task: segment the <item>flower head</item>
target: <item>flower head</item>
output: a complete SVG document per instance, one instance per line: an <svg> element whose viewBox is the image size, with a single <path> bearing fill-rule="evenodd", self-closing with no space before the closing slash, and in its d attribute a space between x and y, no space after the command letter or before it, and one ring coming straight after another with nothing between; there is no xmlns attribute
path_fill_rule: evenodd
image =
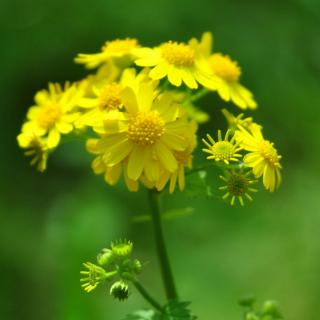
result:
<svg viewBox="0 0 320 320"><path fill-rule="evenodd" d="M121 280L116 282L111 286L110 291L110 295L114 297L116 299L120 301L124 301L124 300L128 299L129 295L129 287L126 281Z"/></svg>
<svg viewBox="0 0 320 320"><path fill-rule="evenodd" d="M125 241L119 240L121 241L113 242L111 245L111 250L115 257L122 257L120 258L128 257L131 253L133 249L133 243L130 241L123 240Z"/></svg>
<svg viewBox="0 0 320 320"><path fill-rule="evenodd" d="M227 110L225 109L223 109L221 110L226 119L228 123L229 129L234 133L238 128L240 126L246 129L250 129L250 126L254 123L252 117L250 117L244 118L244 114L242 113L236 116L231 113Z"/></svg>
<svg viewBox="0 0 320 320"><path fill-rule="evenodd" d="M118 39L111 41L107 41L101 49L101 53L91 54L79 54L75 59L75 63L85 64L87 68L94 68L102 64L110 62L110 61L121 62L121 64L129 64L132 60L132 50L139 47L138 41L135 39L127 38L125 39Z"/></svg>
<svg viewBox="0 0 320 320"><path fill-rule="evenodd" d="M78 115L75 108L79 99L79 93L75 85L66 84L63 89L59 84L55 84L49 83L49 89L40 91L35 96L35 100L36 104L30 108L27 114L27 120L22 127L22 133L31 132L40 137L47 137L46 143L49 148L54 148L59 144L61 135L70 133L74 129L73 122L77 119Z"/></svg>
<svg viewBox="0 0 320 320"><path fill-rule="evenodd" d="M108 167L112 167L124 162L127 162L127 174L129 179L136 181L144 175L148 180L156 182L159 178L160 172L163 169L173 172L178 168L177 159L173 156L175 151L183 151L186 147L185 133L188 128L186 120L179 118L179 106L175 105L170 94L163 94L155 99L152 85L143 83L142 82L137 93L127 86L122 92L122 99L124 106L124 112L119 113L119 116L111 120L106 119L101 133L101 138L97 143L97 151L103 158L104 164Z"/></svg>
<svg viewBox="0 0 320 320"><path fill-rule="evenodd" d="M227 164L231 161L238 161L240 156L242 155L237 153L241 148L238 143L236 143L234 135L229 141L229 136L232 131L228 130L227 131L223 140L221 130L218 130L218 141L215 141L208 133L207 136L208 141L202 139L203 143L208 147L202 150L210 155L206 159L212 159L216 161L222 161Z"/></svg>
<svg viewBox="0 0 320 320"><path fill-rule="evenodd" d="M259 177L263 176L263 183L266 189L272 192L280 185L281 181L281 175L280 171L281 167L280 162L281 157L275 148L273 143L269 141L264 139L261 130L261 126L254 124L250 127L250 130L247 130L241 127L236 131L235 136L240 146L245 150L250 152L244 156L244 164L249 167L251 167L255 176Z"/></svg>
<svg viewBox="0 0 320 320"><path fill-rule="evenodd" d="M153 67L150 72L150 77L153 79L160 79L167 77L170 83L176 86L181 86L183 81L189 88L194 89L198 88L198 83L206 87L215 87L218 80L212 74L209 67L196 46L194 46L192 40L188 43L181 43L170 41L155 48L144 48L136 49L134 52L137 58L135 62L138 66L149 67Z"/></svg>
<svg viewBox="0 0 320 320"><path fill-rule="evenodd" d="M242 207L244 203L243 199L246 198L250 201L253 200L249 193L250 192L256 192L258 191L250 186L257 181L250 179L251 171L244 172L242 171L236 171L232 170L232 171L227 172L226 176L219 176L226 184L218 189L226 191L222 198L225 199L229 197L231 198L230 203L233 206L237 198Z"/></svg>

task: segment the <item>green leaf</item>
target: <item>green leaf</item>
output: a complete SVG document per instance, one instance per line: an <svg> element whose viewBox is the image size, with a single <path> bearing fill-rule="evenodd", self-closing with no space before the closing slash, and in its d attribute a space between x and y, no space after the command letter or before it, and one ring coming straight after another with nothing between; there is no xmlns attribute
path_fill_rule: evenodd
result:
<svg viewBox="0 0 320 320"><path fill-rule="evenodd" d="M207 175L206 171L201 171L193 173L187 176L185 194L189 197L193 198L198 197L204 197L211 198L212 196L211 188L207 183L206 181Z"/></svg>

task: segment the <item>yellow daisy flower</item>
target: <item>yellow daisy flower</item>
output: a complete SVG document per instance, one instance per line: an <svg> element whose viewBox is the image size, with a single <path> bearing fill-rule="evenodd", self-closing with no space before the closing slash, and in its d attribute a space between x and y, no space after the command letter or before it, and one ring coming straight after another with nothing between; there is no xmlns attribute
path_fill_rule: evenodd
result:
<svg viewBox="0 0 320 320"><path fill-rule="evenodd" d="M221 80L213 89L218 91L221 98L226 101L233 101L236 105L242 109L248 109L246 108L254 109L257 107L257 103L255 101L251 92L240 84L241 69L237 62L232 60L230 57L221 53L212 53L212 47L213 41L212 34L208 32L203 34L200 44L198 44L198 48L206 58L212 73Z"/></svg>
<svg viewBox="0 0 320 320"><path fill-rule="evenodd" d="M185 132L188 128L186 120L178 118L179 110L179 106L173 104L171 94L163 94L154 100L154 95L152 85L142 83L137 94L129 86L122 91L122 100L125 107L122 118L114 119L111 124L107 122L105 126L107 134L101 138L97 144L98 149L103 155L103 159L107 166L111 167L121 163L124 159L128 158L127 173L129 178L136 181L144 174L153 181L158 180L160 173L160 166L170 172L174 172L178 166L177 160L174 156L174 151L183 151L186 147Z"/></svg>
<svg viewBox="0 0 320 320"><path fill-rule="evenodd" d="M281 174L280 172L281 166L279 161L282 157L278 155L277 151L274 147L274 144L269 141L264 139L261 130L261 126L253 124L248 131L241 127L236 132L235 136L238 142L244 150L250 151L244 158L244 164L247 166L252 168L254 174L257 178L263 176L263 183L266 189L272 192L280 185L281 181Z"/></svg>
<svg viewBox="0 0 320 320"><path fill-rule="evenodd" d="M78 113L74 111L76 105L79 98L79 93L75 85L70 86L66 84L64 89L58 84L49 83L49 90L43 90L38 92L35 96L36 105L32 106L27 113L27 120L23 125L22 132L34 132L36 136L42 137L43 136L47 136L47 145L50 149L55 147L60 143L61 134L69 134L74 128L73 124L78 116Z"/></svg>
<svg viewBox="0 0 320 320"><path fill-rule="evenodd" d="M245 172L240 171L238 172L234 170L227 172L225 176L219 176L225 182L225 186L219 187L219 189L226 192L221 198L226 199L230 196L230 204L233 206L237 198L242 207L244 204L244 198L246 198L250 201L254 201L249 193L250 192L257 192L258 190L251 187L252 184L256 183L256 180L250 179L251 171Z"/></svg>
<svg viewBox="0 0 320 320"><path fill-rule="evenodd" d="M96 67L111 60L116 62L122 64L126 65L132 62L133 55L132 54L132 50L139 47L138 41L135 39L127 38L125 39L118 39L111 41L107 41L101 49L101 53L89 54L84 54L80 53L75 59L75 62L81 64L85 64L87 68L91 69Z"/></svg>
<svg viewBox="0 0 320 320"><path fill-rule="evenodd" d="M157 80L167 77L170 83L175 86L181 86L183 81L190 89L198 89L198 82L205 87L216 87L219 80L215 77L214 77L206 60L202 56L196 45L195 47L191 41L188 44L169 41L155 48L140 48L133 51L136 56L135 62L138 66L149 67L153 67L150 72L150 78Z"/></svg>
<svg viewBox="0 0 320 320"><path fill-rule="evenodd" d="M203 143L208 147L202 150L210 155L206 159L212 159L216 161L222 161L227 164L231 161L240 161L236 158L238 158L242 155L237 153L241 148L238 143L236 143L234 135L229 141L229 136L232 131L228 130L227 131L223 140L221 130L218 130L218 141L215 141L208 133L207 136L208 141L202 139Z"/></svg>

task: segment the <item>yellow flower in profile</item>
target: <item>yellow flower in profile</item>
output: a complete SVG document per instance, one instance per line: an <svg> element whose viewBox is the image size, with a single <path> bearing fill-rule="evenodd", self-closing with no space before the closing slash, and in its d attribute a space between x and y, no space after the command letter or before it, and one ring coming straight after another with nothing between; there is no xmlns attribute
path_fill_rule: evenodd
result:
<svg viewBox="0 0 320 320"><path fill-rule="evenodd" d="M89 54L84 54L80 53L75 59L75 63L85 64L87 68L91 69L96 67L111 60L117 62L121 62L126 65L132 61L132 50L139 47L139 42L135 39L128 38L124 39L118 39L111 41L107 41L101 49L101 53Z"/></svg>
<svg viewBox="0 0 320 320"><path fill-rule="evenodd" d="M221 53L212 53L213 38L211 33L207 32L203 34L201 41L198 45L199 49L206 58L211 70L215 76L221 80L216 84L218 85L212 89L219 91L218 92L221 98L226 101L233 101L236 105L242 109L248 109L246 108L254 109L257 107L257 103L255 101L251 92L243 86L241 85L240 81L241 73L241 69L237 62L232 60L229 56Z"/></svg>
<svg viewBox="0 0 320 320"><path fill-rule="evenodd" d="M36 105L32 106L28 111L27 116L27 120L22 127L22 132L31 132L40 137L47 136L47 145L50 149L55 147L60 143L61 134L69 134L74 128L73 124L79 114L75 110L79 96L79 93L75 85L70 86L66 84L64 89L58 84L49 83L49 90L43 90L38 92L35 96Z"/></svg>
<svg viewBox="0 0 320 320"><path fill-rule="evenodd" d="M30 131L20 133L17 137L18 143L21 148L26 149L25 154L27 156L33 157L30 163L32 166L35 165L38 171L42 172L46 171L49 152L50 151L46 143L45 139L41 138L35 134L37 133Z"/></svg>
<svg viewBox="0 0 320 320"><path fill-rule="evenodd" d="M139 187L139 182L133 180L128 177L127 172L127 161L125 160L113 166L109 167L104 163L103 156L99 150L99 139L88 139L86 144L87 150L91 153L98 155L93 161L91 166L95 174L99 175L100 174L104 174L104 178L107 183L112 186L116 184L119 180L122 173L123 173L125 182L130 192L134 192L138 191Z"/></svg>
<svg viewBox="0 0 320 320"><path fill-rule="evenodd" d="M214 77L206 60L202 56L199 50L191 42L187 44L169 41L155 48L140 48L133 51L136 57L135 63L139 66L146 67L153 67L150 72L150 78L157 80L167 77L170 83L175 86L181 86L182 82L191 89L198 89L198 82L205 87L216 87L218 79Z"/></svg>
<svg viewBox="0 0 320 320"><path fill-rule="evenodd" d="M258 178L263 176L263 183L266 189L272 192L280 185L281 181L281 174L280 172L281 166L279 161L281 158L274 146L274 144L269 141L264 139L261 130L261 126L255 124L251 126L249 131L241 127L236 132L235 136L238 142L244 150L249 151L249 153L244 156L244 164L247 166L252 168L254 175Z"/></svg>
<svg viewBox="0 0 320 320"><path fill-rule="evenodd" d="M179 166L173 152L185 150L186 146L185 132L188 128L187 123L184 119L179 119L179 106L174 104L170 94L162 94L155 100L152 84L146 83L142 83L137 94L129 86L122 91L122 99L125 109L118 121L116 118L111 121L105 121L105 126L106 134L101 137L97 144L98 151L103 154L103 160L108 167L115 166L127 158L127 174L129 178L136 181L144 174L149 180L158 181L161 168L173 173Z"/></svg>
<svg viewBox="0 0 320 320"><path fill-rule="evenodd" d="M218 130L218 141L215 141L208 133L207 136L208 141L202 139L203 143L208 147L202 150L210 155L206 159L212 159L216 161L222 161L226 164L229 164L230 161L239 161L241 154L236 153L241 150L238 143L236 143L234 135L229 141L229 138L231 131L228 129L223 140L221 130Z"/></svg>
<svg viewBox="0 0 320 320"><path fill-rule="evenodd" d="M178 168L173 172L171 173L167 171L164 172L156 183L156 187L159 192L164 188L168 181L170 181L169 186L169 192L173 193L177 184L178 184L180 192L185 189L185 168L191 168L192 166L193 152L196 147L197 143L196 130L197 132L197 126L196 122L192 121L189 124L189 128L187 132L186 138L188 143L186 149L182 151L175 151L174 154L178 164Z"/></svg>
<svg viewBox="0 0 320 320"><path fill-rule="evenodd" d="M227 110L225 109L223 109L221 110L226 119L228 123L229 129L234 133L238 128L240 126L246 129L250 129L251 125L254 123L252 117L248 117L244 118L244 114L242 113L236 116L231 113Z"/></svg>
<svg viewBox="0 0 320 320"><path fill-rule="evenodd" d="M221 198L226 199L230 196L230 204L233 206L237 198L242 207L244 204L244 198L246 198L250 201L254 201L249 193L250 192L257 192L257 189L250 187L257 181L250 178L251 171L244 172L242 171L237 171L233 170L227 172L225 176L219 176L226 184L218 189L222 190L227 192Z"/></svg>

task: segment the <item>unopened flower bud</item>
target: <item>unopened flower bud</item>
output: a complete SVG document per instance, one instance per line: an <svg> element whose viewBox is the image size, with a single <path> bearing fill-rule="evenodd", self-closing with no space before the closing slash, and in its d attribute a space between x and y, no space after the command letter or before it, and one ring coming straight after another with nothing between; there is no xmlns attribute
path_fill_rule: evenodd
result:
<svg viewBox="0 0 320 320"><path fill-rule="evenodd" d="M117 242L111 244L111 249L113 254L117 257L123 258L127 257L131 254L133 247L133 243L130 241L121 241L121 240Z"/></svg>
<svg viewBox="0 0 320 320"><path fill-rule="evenodd" d="M124 301L124 300L128 299L129 295L129 288L127 283L121 280L116 282L111 286L110 291L110 295L114 297L116 299L120 301Z"/></svg>
<svg viewBox="0 0 320 320"><path fill-rule="evenodd" d="M103 266L109 264L113 262L114 257L111 249L104 248L101 253L98 254L97 259L98 264Z"/></svg>

